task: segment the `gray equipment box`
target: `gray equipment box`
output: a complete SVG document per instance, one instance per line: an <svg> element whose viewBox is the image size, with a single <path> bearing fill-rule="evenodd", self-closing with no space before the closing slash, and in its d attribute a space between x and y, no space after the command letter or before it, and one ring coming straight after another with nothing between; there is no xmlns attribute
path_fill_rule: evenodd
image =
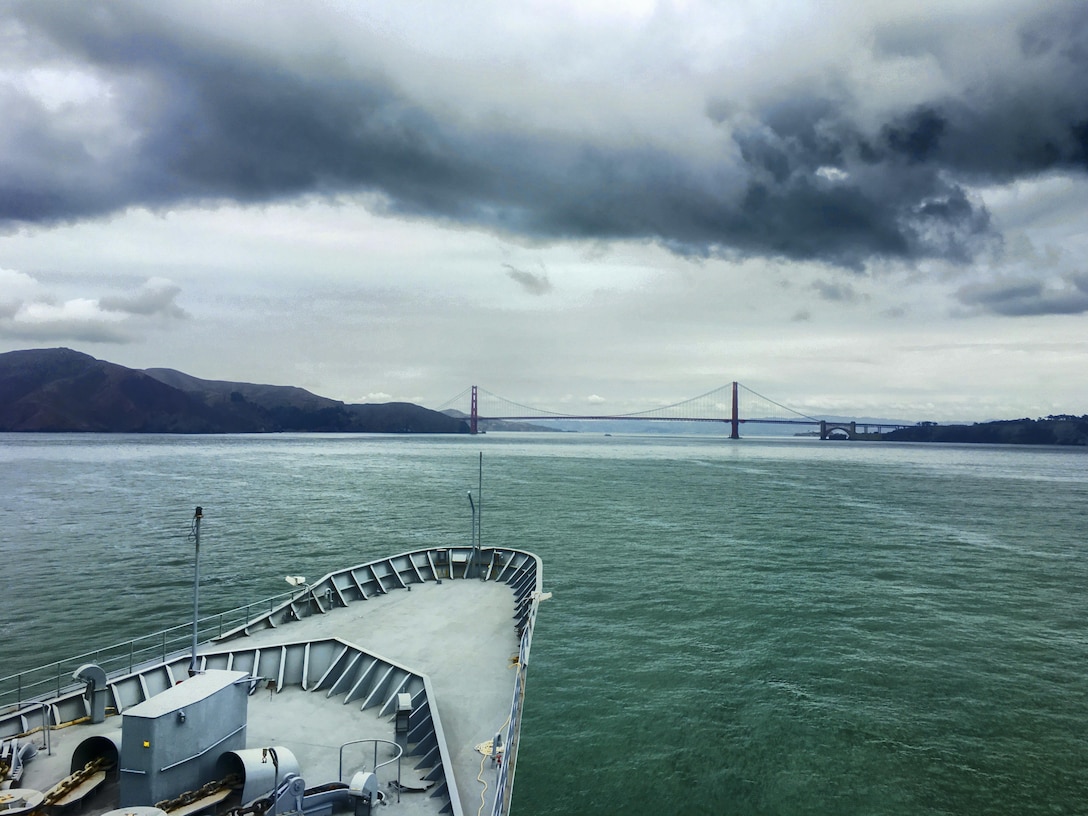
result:
<svg viewBox="0 0 1088 816"><path fill-rule="evenodd" d="M120 764L120 806L153 805L199 787L215 779L216 762L222 753L245 747L249 674L237 671L209 671L192 677L123 712Z"/></svg>

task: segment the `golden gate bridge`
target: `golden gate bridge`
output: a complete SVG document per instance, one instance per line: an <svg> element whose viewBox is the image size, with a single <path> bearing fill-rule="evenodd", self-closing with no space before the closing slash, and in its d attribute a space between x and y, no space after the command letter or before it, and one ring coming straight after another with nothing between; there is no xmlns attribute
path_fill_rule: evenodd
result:
<svg viewBox="0 0 1088 816"><path fill-rule="evenodd" d="M490 421L568 420L694 422L716 422L730 424L730 439L740 439L740 424L797 425L819 428L820 439L875 437L888 430L904 427L900 425L819 419L776 402L735 381L700 395L667 405L628 413L606 414L567 413L528 406L497 395L473 385L443 404L437 410L455 409L467 418L472 435L480 432L480 423Z"/></svg>

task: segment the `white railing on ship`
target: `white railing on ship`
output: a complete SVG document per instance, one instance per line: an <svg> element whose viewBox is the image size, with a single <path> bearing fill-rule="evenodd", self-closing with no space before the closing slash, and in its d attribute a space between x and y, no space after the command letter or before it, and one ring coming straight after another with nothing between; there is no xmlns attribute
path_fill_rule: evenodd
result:
<svg viewBox="0 0 1088 816"><path fill-rule="evenodd" d="M192 623L188 622L144 636L138 637L96 650L86 652L0 678L0 713L31 703L59 696L63 689L73 686L72 673L80 666L88 662L100 665L108 676L132 673L137 667L165 660L170 656L188 650L192 641ZM198 640L203 643L214 639L247 622L256 614L261 614L266 607L270 612L278 605L298 594L297 590L276 595L261 601L200 618L198 628Z"/></svg>
<svg viewBox="0 0 1088 816"><path fill-rule="evenodd" d="M506 761L506 756L500 764L496 777L496 790L491 816L503 816L509 812L509 804L508 787L511 780L512 769L516 764L517 741L520 730L520 726L524 696L524 683L527 670L533 628L539 603L539 597L534 597L532 601L533 607L521 636L519 647L518 664L509 716L507 720L503 751L514 753L514 762Z"/></svg>

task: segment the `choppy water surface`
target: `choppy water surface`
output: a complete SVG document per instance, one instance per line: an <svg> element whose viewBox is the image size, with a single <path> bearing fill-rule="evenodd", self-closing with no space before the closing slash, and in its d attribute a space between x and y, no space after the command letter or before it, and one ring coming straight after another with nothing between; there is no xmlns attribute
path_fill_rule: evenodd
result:
<svg viewBox="0 0 1088 816"><path fill-rule="evenodd" d="M533 652L514 803L517 814L603 813L868 814L1073 814L1088 809L1088 633L1086 629L1088 456L1081 450L596 436L562 434L437 438L345 436L174 437L0 435L0 578L6 610L0 618L0 675L184 621L191 610L192 546L186 539L194 506L204 506L201 607L211 612L282 591L284 574L318 576L339 567L433 543L468 540L471 521L465 490L476 489L478 452L484 453L483 544L530 548L545 560L545 586L556 596L542 607Z"/></svg>

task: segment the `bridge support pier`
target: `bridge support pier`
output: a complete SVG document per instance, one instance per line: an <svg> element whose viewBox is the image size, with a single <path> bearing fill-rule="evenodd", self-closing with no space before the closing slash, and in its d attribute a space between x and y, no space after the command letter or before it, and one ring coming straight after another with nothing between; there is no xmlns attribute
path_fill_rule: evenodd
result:
<svg viewBox="0 0 1088 816"><path fill-rule="evenodd" d="M478 435L478 390L476 384L471 387L470 435Z"/></svg>

